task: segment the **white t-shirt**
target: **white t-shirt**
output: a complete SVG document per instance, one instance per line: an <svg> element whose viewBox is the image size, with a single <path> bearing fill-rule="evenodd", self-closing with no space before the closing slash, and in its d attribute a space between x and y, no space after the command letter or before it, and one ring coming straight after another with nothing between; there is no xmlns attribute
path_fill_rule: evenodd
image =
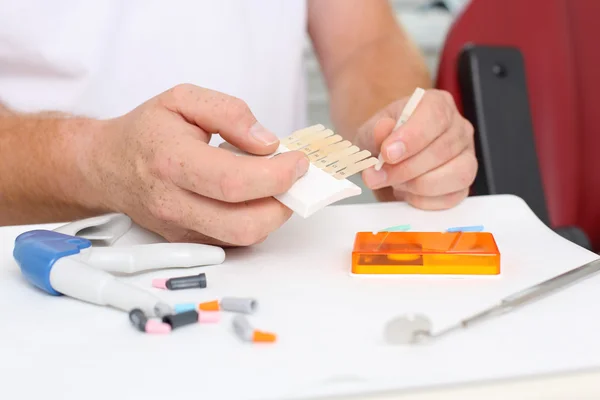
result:
<svg viewBox="0 0 600 400"><path fill-rule="evenodd" d="M47 110L63 111L96 118L107 118L121 115L161 92L180 83L189 83L223 92L244 99L262 124L282 137L306 125L306 112L303 61L306 33L306 0L101 0L97 1L65 0L0 0L0 101L17 110L32 112Z"/></svg>

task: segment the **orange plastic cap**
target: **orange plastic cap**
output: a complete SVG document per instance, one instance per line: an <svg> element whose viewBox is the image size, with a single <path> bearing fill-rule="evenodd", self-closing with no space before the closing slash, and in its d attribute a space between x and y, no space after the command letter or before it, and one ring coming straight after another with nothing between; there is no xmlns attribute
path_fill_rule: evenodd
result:
<svg viewBox="0 0 600 400"><path fill-rule="evenodd" d="M259 331L254 331L252 341L255 342L275 342L276 340L276 335L272 333Z"/></svg>
<svg viewBox="0 0 600 400"><path fill-rule="evenodd" d="M220 309L219 302L216 300L208 302L200 303L198 307L200 309L198 310L207 311L219 311Z"/></svg>

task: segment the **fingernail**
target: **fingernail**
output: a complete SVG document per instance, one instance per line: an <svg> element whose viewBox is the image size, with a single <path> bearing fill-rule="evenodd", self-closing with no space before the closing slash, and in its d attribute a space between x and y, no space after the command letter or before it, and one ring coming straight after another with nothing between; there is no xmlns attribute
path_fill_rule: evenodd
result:
<svg viewBox="0 0 600 400"><path fill-rule="evenodd" d="M298 179L301 177L308 171L309 167L309 161L306 157L302 157L298 162L296 166L296 178Z"/></svg>
<svg viewBox="0 0 600 400"><path fill-rule="evenodd" d="M405 147L403 143L399 141L393 143L388 146L387 145L386 153L388 158L391 162L395 162L399 160L403 155L405 151Z"/></svg>
<svg viewBox="0 0 600 400"><path fill-rule="evenodd" d="M277 142L278 140L277 136L262 126L260 123L256 122L250 129L250 133L252 137L264 145L271 145Z"/></svg>
<svg viewBox="0 0 600 400"><path fill-rule="evenodd" d="M365 182L369 188L373 189L377 189L385 186L387 179L387 175L386 170L382 169L378 171L373 168L371 168L365 171Z"/></svg>

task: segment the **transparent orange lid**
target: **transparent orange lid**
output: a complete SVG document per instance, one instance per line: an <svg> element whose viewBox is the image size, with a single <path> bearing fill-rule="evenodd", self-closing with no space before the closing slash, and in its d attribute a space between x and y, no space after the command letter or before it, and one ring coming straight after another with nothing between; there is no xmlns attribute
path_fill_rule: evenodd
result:
<svg viewBox="0 0 600 400"><path fill-rule="evenodd" d="M500 273L500 254L493 235L488 232L384 232L375 233L371 232L357 232L355 240L352 257L352 273L357 274L446 274L469 275L496 275Z"/></svg>

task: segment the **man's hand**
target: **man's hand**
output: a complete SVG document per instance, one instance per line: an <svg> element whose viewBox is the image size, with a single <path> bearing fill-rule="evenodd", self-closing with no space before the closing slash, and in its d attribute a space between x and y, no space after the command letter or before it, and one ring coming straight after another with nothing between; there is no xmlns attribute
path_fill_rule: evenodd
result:
<svg viewBox="0 0 600 400"><path fill-rule="evenodd" d="M468 193L468 189L474 178L477 166L473 148L473 128L458 112L449 93L432 90L427 92L413 116L406 125L391 133L408 97L398 101L394 101L411 93L415 87L430 88L433 84L423 55L414 41L400 25L392 4L387 0L310 0L308 4L309 30L329 91L331 115L336 128L336 132L377 156L382 151L386 164L380 172L373 168L363 171L363 179L381 200L404 200L417 207L425 209L444 209L458 204Z"/></svg>
<svg viewBox="0 0 600 400"><path fill-rule="evenodd" d="M261 241L285 222L293 212L272 197L288 190L308 169L308 159L300 152L291 152L270 158L236 156L226 150L207 145L212 133L219 133L225 140L247 152L263 155L272 153L278 147L278 138L261 126L243 101L220 93L190 85L180 85L148 101L126 115L107 122L100 133L90 138L83 168L98 196L101 196L103 208L125 213L142 226L160 234L170 241L187 241L231 245L250 245Z"/></svg>
<svg viewBox="0 0 600 400"><path fill-rule="evenodd" d="M376 157L381 153L386 164L379 172L372 168L363 171L363 179L368 187L376 191L378 198L385 201L396 200L403 200L418 208L434 210L451 208L459 203L468 195L470 186L474 180L478 166L474 151L473 127L457 110L452 96L445 91L428 90L407 122L396 131L392 131L409 97L404 98L387 106L370 119L360 128L355 140L357 145L372 152Z"/></svg>

